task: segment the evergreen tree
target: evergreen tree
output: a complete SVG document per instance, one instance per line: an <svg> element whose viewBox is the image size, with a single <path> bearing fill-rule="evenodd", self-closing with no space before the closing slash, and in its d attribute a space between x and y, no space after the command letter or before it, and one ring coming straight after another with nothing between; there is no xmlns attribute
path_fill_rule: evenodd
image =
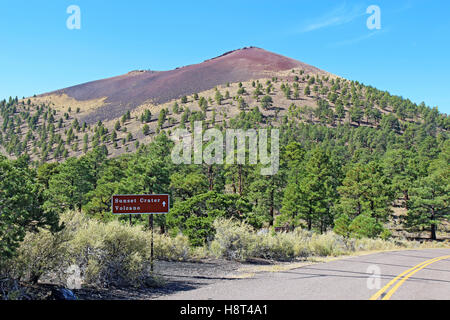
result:
<svg viewBox="0 0 450 320"><path fill-rule="evenodd" d="M49 187L45 192L46 198L48 199L43 206L47 210L52 210L58 212L63 212L67 210L72 210L76 209L80 210L82 206L86 203L88 192L92 190L93 184L93 176L86 159L82 158L78 160L74 158L70 158L59 166L58 173L51 178L49 182Z"/></svg>
<svg viewBox="0 0 450 320"><path fill-rule="evenodd" d="M143 133L144 135L148 135L150 131L150 126L149 128L148 124L145 124L143 127Z"/></svg>
<svg viewBox="0 0 450 320"><path fill-rule="evenodd" d="M22 157L17 160L13 161L8 160L4 157L0 156L0 204L1 208L0 221L0 268L4 267L3 263L13 256L19 244L24 238L26 231L37 231L39 227L49 228L54 231L58 230L58 217L55 212L51 210L45 211L42 208L43 197L42 190L45 187L38 182L36 172L28 167L29 157Z"/></svg>
<svg viewBox="0 0 450 320"><path fill-rule="evenodd" d="M309 85L305 87L304 92L305 96L309 96L311 93Z"/></svg>
<svg viewBox="0 0 450 320"><path fill-rule="evenodd" d="M441 155L430 167L428 176L419 179L410 190L410 199L408 202L409 209L405 221L408 228L414 231L422 231L429 230L431 240L436 240L438 227L442 222L450 220L449 204L450 198L450 171L448 166L450 158L450 143L447 143L445 150Z"/></svg>

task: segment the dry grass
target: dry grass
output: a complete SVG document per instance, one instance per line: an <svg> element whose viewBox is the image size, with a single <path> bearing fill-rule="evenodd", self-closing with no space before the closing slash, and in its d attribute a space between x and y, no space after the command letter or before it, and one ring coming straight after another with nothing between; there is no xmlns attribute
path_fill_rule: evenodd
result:
<svg viewBox="0 0 450 320"><path fill-rule="evenodd" d="M313 262L294 262L290 263L283 263L281 264L279 263L271 265L255 266L246 266L239 269L238 268L238 272L242 272L244 274L252 274L253 276L257 273L264 272L281 272L295 269L314 264Z"/></svg>
<svg viewBox="0 0 450 320"><path fill-rule="evenodd" d="M55 110L63 112L67 112L68 108L70 107L74 113L77 108L80 108L80 113L84 114L96 110L96 109L105 105L105 101L107 97L96 99L83 101L79 101L71 97L66 94L57 95L56 93L51 95L47 95L34 97L30 97L30 99L33 104L40 105L42 104L49 105ZM25 101L29 99L25 99Z"/></svg>

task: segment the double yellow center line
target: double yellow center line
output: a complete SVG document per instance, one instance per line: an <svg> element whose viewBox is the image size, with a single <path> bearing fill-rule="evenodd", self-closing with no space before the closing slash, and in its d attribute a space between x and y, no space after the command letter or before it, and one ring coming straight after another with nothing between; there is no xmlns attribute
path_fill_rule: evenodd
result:
<svg viewBox="0 0 450 320"><path fill-rule="evenodd" d="M382 300L389 300L392 296L405 281L413 275L421 270L434 263L445 259L449 259L450 255L447 256L437 257L423 262L405 271L392 280L369 299L371 300L376 300L386 292L390 288L391 288L382 298Z"/></svg>

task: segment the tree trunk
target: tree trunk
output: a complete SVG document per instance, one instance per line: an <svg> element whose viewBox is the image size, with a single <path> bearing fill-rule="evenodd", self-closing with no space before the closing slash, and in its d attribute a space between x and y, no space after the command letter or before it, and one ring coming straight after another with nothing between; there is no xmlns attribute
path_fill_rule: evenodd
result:
<svg viewBox="0 0 450 320"><path fill-rule="evenodd" d="M437 225L433 224L431 226L431 239L433 240L437 240L436 233L436 226Z"/></svg>
<svg viewBox="0 0 450 320"><path fill-rule="evenodd" d="M212 165L209 165L208 168L209 184L209 191L212 191L213 189L213 174Z"/></svg>
<svg viewBox="0 0 450 320"><path fill-rule="evenodd" d="M310 202L309 210L308 225L308 231L311 231L312 229L312 211L311 204Z"/></svg>
<svg viewBox="0 0 450 320"><path fill-rule="evenodd" d="M271 196L270 211L271 221L270 225L272 226L274 222L274 208L273 193L273 189L271 192Z"/></svg>
<svg viewBox="0 0 450 320"><path fill-rule="evenodd" d="M408 190L405 190L403 191L405 203L405 209L408 210L409 210L408 204L409 198Z"/></svg>
<svg viewBox="0 0 450 320"><path fill-rule="evenodd" d="M238 166L239 170L239 193L241 197L243 192L242 181L242 165L240 165Z"/></svg>
<svg viewBox="0 0 450 320"><path fill-rule="evenodd" d="M324 221L322 216L321 221L320 233L323 234L324 232Z"/></svg>
<svg viewBox="0 0 450 320"><path fill-rule="evenodd" d="M35 285L35 283L36 285L41 277L41 274L33 273L32 273L30 277L30 282Z"/></svg>
<svg viewBox="0 0 450 320"><path fill-rule="evenodd" d="M272 182L270 194L270 215L272 219L272 226L273 224L275 219L274 214L274 194L275 190L274 185L274 178L272 175Z"/></svg>
<svg viewBox="0 0 450 320"><path fill-rule="evenodd" d="M437 240L436 233L436 224L433 222L431 225L431 239L433 240ZM435 212L434 208L432 208L432 213L431 218L434 222L435 216Z"/></svg>

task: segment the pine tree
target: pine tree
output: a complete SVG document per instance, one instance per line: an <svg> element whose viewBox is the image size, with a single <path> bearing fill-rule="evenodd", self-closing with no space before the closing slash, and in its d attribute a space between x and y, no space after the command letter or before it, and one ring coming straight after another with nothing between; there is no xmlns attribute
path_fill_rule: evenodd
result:
<svg viewBox="0 0 450 320"><path fill-rule="evenodd" d="M162 109L160 112L158 119L158 128L162 128L166 120L166 109Z"/></svg>
<svg viewBox="0 0 450 320"><path fill-rule="evenodd" d="M142 115L141 116L141 121L142 123L146 123L150 122L152 118L152 114L151 114L150 110L146 109ZM177 103L176 105L178 106ZM118 130L117 128L116 130Z"/></svg>
<svg viewBox="0 0 450 320"><path fill-rule="evenodd" d="M371 162L366 165L358 163L352 166L348 167L346 176L342 183L342 186L338 187L338 191L341 197L336 209L340 212L348 215L352 219L366 212L371 217L375 218L379 221L384 222L391 212L390 206L391 206L393 199L390 186L391 182L382 172L381 168L377 162Z"/></svg>
<svg viewBox="0 0 450 320"><path fill-rule="evenodd" d="M93 177L92 172L89 168L88 163L85 158L78 160L74 158L70 158L60 165L58 174L54 175L49 182L49 187L46 191L46 196L48 200L43 205L46 210L53 210L57 212L63 212L66 210L72 210L76 209L81 210L82 205L86 203L88 192L92 190L93 184Z"/></svg>
<svg viewBox="0 0 450 320"><path fill-rule="evenodd" d="M272 97L268 95L265 95L261 100L261 107L266 110L270 108L273 102Z"/></svg>
<svg viewBox="0 0 450 320"><path fill-rule="evenodd" d="M291 220L293 225L301 220L305 221L308 231L317 228L323 233L333 222L331 206L336 196L337 177L334 171L332 162L326 152L319 148L315 148L309 152L296 174L292 174L289 182L285 190L280 220Z"/></svg>
<svg viewBox="0 0 450 320"><path fill-rule="evenodd" d="M143 133L144 135L148 135L150 131L150 129L148 125L149 124L145 124L143 127Z"/></svg>
<svg viewBox="0 0 450 320"><path fill-rule="evenodd" d="M305 96L309 96L311 93L309 85L307 87L306 85L304 92Z"/></svg>
<svg viewBox="0 0 450 320"><path fill-rule="evenodd" d="M0 223L0 267L6 267L4 264L13 256L16 250L28 231L35 232L41 227L50 227L53 232L59 230L58 221L58 217L55 211L45 211L42 209L43 195L43 190L45 186L38 182L35 170L29 168L28 164L30 160L28 156L21 157L17 160L13 161L8 160L4 157L0 156L0 202L1 206Z"/></svg>
<svg viewBox="0 0 450 320"><path fill-rule="evenodd" d="M436 240L438 227L442 222L450 220L449 206L450 198L450 172L448 164L450 159L450 143L447 142L446 146L439 158L430 165L428 176L418 179L410 190L410 199L408 203L409 209L405 221L406 226L413 231L420 231L429 230L431 240Z"/></svg>

